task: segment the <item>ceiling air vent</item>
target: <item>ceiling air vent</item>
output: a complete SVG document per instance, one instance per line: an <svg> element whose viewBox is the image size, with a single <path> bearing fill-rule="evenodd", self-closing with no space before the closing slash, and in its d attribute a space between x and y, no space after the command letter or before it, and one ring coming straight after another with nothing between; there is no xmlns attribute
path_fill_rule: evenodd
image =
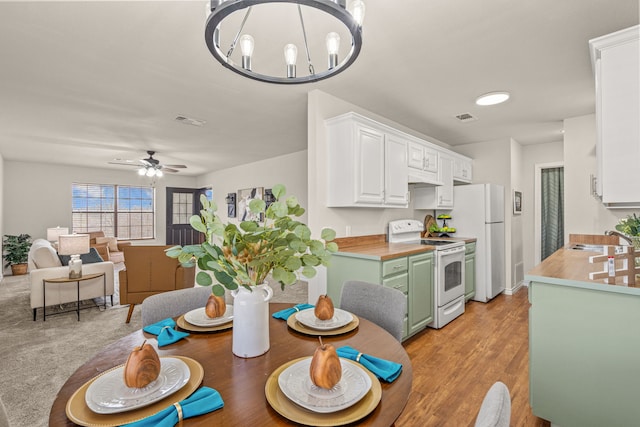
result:
<svg viewBox="0 0 640 427"><path fill-rule="evenodd" d="M183 116L176 116L175 120L184 124L201 127L207 122L204 120L200 120Z"/></svg>
<svg viewBox="0 0 640 427"><path fill-rule="evenodd" d="M476 121L479 119L469 114L471 113L464 113L454 116L460 121L464 123L469 122Z"/></svg>

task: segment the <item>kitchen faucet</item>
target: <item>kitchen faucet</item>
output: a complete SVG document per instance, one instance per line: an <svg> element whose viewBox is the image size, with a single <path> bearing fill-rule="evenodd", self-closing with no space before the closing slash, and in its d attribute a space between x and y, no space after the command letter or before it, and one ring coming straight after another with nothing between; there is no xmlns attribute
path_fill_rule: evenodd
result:
<svg viewBox="0 0 640 427"><path fill-rule="evenodd" d="M633 244L632 239L625 235L616 231L610 230L604 232L605 235L615 235L623 239L628 242L629 246Z"/></svg>

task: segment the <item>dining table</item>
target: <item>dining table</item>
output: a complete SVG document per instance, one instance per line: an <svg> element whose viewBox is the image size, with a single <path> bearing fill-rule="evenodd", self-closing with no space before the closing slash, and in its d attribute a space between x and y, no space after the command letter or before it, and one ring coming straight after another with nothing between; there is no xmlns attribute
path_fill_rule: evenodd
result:
<svg viewBox="0 0 640 427"><path fill-rule="evenodd" d="M106 346L72 374L58 392L49 414L49 426L56 427L77 425L68 418L66 411L67 404L77 390L102 373L125 363L132 350L146 340L154 346L160 357L185 357L193 359L203 366L204 372L201 385L218 390L224 402L224 407L210 413L182 420L182 426L278 426L301 425L282 415L272 407L265 395L265 386L274 371L286 364L303 357L311 357L319 346L319 338L311 333L302 333L289 326L286 321L269 316L270 349L259 357L245 358L235 356L232 351L232 328L206 333L189 332L189 336L169 345L158 347L155 335L149 334L140 329ZM402 373L391 382L380 381L381 395L379 402L372 411L349 425L375 426L392 426L407 404L411 390L413 373L410 359L402 344L385 330L371 321L358 316L359 324L355 329L338 335L324 334L321 340L326 344L331 344L336 348L347 345L361 352L402 364ZM270 303L269 308L271 314L295 305L284 303ZM170 396L166 398L167 406L174 404Z"/></svg>

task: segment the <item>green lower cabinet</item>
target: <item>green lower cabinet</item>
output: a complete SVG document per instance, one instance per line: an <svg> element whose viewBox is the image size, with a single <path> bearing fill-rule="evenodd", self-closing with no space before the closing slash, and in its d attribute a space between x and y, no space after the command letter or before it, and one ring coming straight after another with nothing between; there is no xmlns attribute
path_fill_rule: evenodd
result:
<svg viewBox="0 0 640 427"><path fill-rule="evenodd" d="M466 249L465 254L465 302L467 302L475 296L476 271L476 267L475 242L467 243L465 249Z"/></svg>
<svg viewBox="0 0 640 427"><path fill-rule="evenodd" d="M629 287L591 284L570 286L553 283L560 281L536 277L529 283L529 363L530 404L533 414L561 427L637 426L640 422L640 406L638 402L640 394L640 295L632 294L636 289ZM618 292L608 291L612 289L620 288Z"/></svg>
<svg viewBox="0 0 640 427"><path fill-rule="evenodd" d="M327 293L332 299L336 307L340 307L340 297L343 283L349 280L358 280L382 285L400 290L407 296L407 313L405 320L403 339L422 329L433 320L433 252L422 254L396 258L384 261L359 257L344 253L334 254L327 270Z"/></svg>
<svg viewBox="0 0 640 427"><path fill-rule="evenodd" d="M424 254L415 255L408 257L409 269L408 294L408 328L407 335L409 336L414 334L425 328L427 324L433 321L434 311L433 279L434 275L434 254L432 252Z"/></svg>

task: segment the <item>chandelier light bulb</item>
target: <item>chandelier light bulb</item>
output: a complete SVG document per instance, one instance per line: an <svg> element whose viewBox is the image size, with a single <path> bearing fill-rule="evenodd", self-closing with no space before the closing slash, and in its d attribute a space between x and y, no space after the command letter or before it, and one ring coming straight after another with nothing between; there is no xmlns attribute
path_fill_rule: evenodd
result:
<svg viewBox="0 0 640 427"><path fill-rule="evenodd" d="M240 47L242 55L242 67L247 70L251 70L251 57L253 53L254 49L254 45L255 45L253 37L250 35L246 34L241 36L239 40Z"/></svg>
<svg viewBox="0 0 640 427"><path fill-rule="evenodd" d="M287 66L287 78L295 78L296 76L297 49L296 45L292 44L287 44L284 48L284 52L285 62Z"/></svg>
<svg viewBox="0 0 640 427"><path fill-rule="evenodd" d="M335 32L329 32L326 37L326 46L328 53L328 69L334 69L338 64L338 54L339 50L340 38L339 34Z"/></svg>
<svg viewBox="0 0 640 427"><path fill-rule="evenodd" d="M349 4L348 10L351 14L356 22L357 22L359 26L362 26L365 13L365 3L361 0L354 0Z"/></svg>

